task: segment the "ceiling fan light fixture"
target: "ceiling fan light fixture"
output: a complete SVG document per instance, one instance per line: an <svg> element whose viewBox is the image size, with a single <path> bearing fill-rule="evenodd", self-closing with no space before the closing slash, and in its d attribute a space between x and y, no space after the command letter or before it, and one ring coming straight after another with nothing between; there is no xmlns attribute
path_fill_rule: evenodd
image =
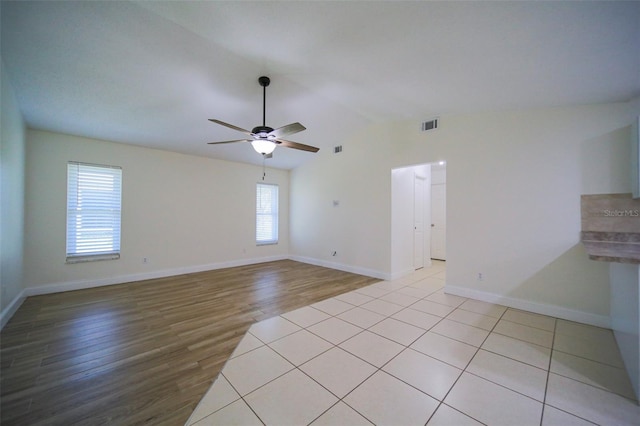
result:
<svg viewBox="0 0 640 426"><path fill-rule="evenodd" d="M259 153L264 155L266 154L270 154L274 151L276 147L276 143L270 140L266 139L257 139L251 142L251 143L255 151Z"/></svg>

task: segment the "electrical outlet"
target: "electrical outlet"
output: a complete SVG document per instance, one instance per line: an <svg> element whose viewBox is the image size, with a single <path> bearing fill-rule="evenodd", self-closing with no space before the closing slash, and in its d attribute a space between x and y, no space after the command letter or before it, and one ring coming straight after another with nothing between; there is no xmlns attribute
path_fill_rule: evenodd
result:
<svg viewBox="0 0 640 426"><path fill-rule="evenodd" d="M484 274L481 272L479 272L477 278L478 281L483 281L484 279Z"/></svg>
<svg viewBox="0 0 640 426"><path fill-rule="evenodd" d="M149 258L145 257L142 259L142 263L146 264L149 263Z"/></svg>

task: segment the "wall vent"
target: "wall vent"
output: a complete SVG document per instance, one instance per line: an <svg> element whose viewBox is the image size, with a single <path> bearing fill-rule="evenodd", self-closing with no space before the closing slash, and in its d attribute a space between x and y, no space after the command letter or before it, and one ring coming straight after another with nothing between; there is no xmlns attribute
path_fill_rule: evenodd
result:
<svg viewBox="0 0 640 426"><path fill-rule="evenodd" d="M421 123L421 131L428 131L437 130L439 126L439 118L434 118L432 119Z"/></svg>
<svg viewBox="0 0 640 426"><path fill-rule="evenodd" d="M340 146L335 146L334 149L334 153L336 154L342 152L342 145L338 145Z"/></svg>

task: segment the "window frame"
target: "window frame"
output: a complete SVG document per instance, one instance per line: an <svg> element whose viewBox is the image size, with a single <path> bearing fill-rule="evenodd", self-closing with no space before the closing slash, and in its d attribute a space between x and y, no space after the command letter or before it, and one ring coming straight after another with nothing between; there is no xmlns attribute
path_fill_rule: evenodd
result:
<svg viewBox="0 0 640 426"><path fill-rule="evenodd" d="M66 263L70 264L84 262L119 259L121 251L122 199L122 168L118 166L67 161L67 180L66 187L67 193L65 242L66 246ZM106 243L97 241L99 237L84 237L84 243L93 244L86 249L79 248L78 241L82 231L77 225L82 221L81 208L83 190L82 185L86 185L94 183L93 191L89 189L84 189L84 198L89 200L89 207L93 207L94 213L84 213L84 220L97 221L97 225L87 226L86 229L89 233L94 232L102 227L112 228L106 234ZM113 180L113 187L109 192L109 185L103 186L99 181L88 179L81 179L81 173L88 173L93 170L95 175L98 171L106 177L110 176ZM107 197L96 193L96 191L107 191ZM95 209L96 204L102 205Z"/></svg>
<svg viewBox="0 0 640 426"><path fill-rule="evenodd" d="M256 216L256 229L255 238L257 246L272 245L278 244L279 240L279 185L260 182L256 183L256 206L255 210ZM269 212L261 212L260 199L261 191L268 188L272 197L275 198L275 206L272 204ZM260 239L261 219L265 217L271 217L271 238L265 239ZM273 193L275 190L275 196Z"/></svg>

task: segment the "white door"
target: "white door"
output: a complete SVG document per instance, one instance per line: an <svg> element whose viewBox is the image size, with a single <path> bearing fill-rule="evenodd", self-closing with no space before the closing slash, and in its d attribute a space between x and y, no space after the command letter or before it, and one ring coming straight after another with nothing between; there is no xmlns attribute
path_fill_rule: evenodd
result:
<svg viewBox="0 0 640 426"><path fill-rule="evenodd" d="M431 258L441 260L446 260L446 184L435 184L431 186Z"/></svg>
<svg viewBox="0 0 640 426"><path fill-rule="evenodd" d="M414 181L414 269L419 269L424 267L424 240L425 236L424 225L424 206L425 202L424 198L425 190L424 192L425 178L416 175Z"/></svg>

